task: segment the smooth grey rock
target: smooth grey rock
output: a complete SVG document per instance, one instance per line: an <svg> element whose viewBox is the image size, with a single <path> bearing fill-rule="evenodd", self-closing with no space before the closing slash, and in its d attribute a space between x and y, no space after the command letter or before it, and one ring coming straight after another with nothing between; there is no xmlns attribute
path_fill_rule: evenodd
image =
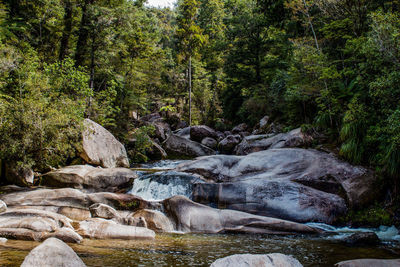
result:
<svg viewBox="0 0 400 267"><path fill-rule="evenodd" d="M204 138L209 137L214 139L218 139L218 135L216 131L213 129L207 126L203 125L198 125L200 126L191 126L190 129L190 139L197 142L201 142Z"/></svg>
<svg viewBox="0 0 400 267"><path fill-rule="evenodd" d="M214 138L207 137L205 138L201 141L201 144L208 147L212 149L215 149L216 148L218 143Z"/></svg>
<svg viewBox="0 0 400 267"><path fill-rule="evenodd" d="M7 206L6 203L1 200L0 201L0 213L5 212L7 210Z"/></svg>
<svg viewBox="0 0 400 267"><path fill-rule="evenodd" d="M92 217L95 218L114 219L120 220L120 216L118 212L113 208L107 205L101 203L97 203L90 206L89 209Z"/></svg>
<svg viewBox="0 0 400 267"><path fill-rule="evenodd" d="M174 220L176 230L188 233L220 233L224 232L239 233L251 233L282 234L305 233L311 234L320 233L320 231L306 225L278 219L254 215L248 213L232 210L220 210L196 203L183 196L175 196L163 201L165 212L170 219Z"/></svg>
<svg viewBox="0 0 400 267"><path fill-rule="evenodd" d="M207 180L215 181L196 185L193 193L195 201L205 204L212 204L218 207L240 210L266 216L272 216L301 222L316 221L331 223L339 216L343 215L347 209L346 201L353 207L359 207L371 202L377 194L375 185L376 177L373 172L365 168L351 165L338 159L334 155L310 149L273 149L250 154L246 156L237 156L217 155L199 158L193 161L181 164L175 169L178 171L199 174Z"/></svg>
<svg viewBox="0 0 400 267"><path fill-rule="evenodd" d="M209 267L242 267L246 266L251 267L302 267L303 265L296 259L291 256L286 255L278 253L274 253L270 254L259 255L245 254L238 254L219 259L212 263Z"/></svg>
<svg viewBox="0 0 400 267"><path fill-rule="evenodd" d="M9 209L8 211L0 214L0 236L8 238L16 239L40 241L50 237L56 237L66 242L70 242L79 243L83 238L75 232L71 224L73 221L65 216L52 212L32 209Z"/></svg>
<svg viewBox="0 0 400 267"><path fill-rule="evenodd" d="M144 116L140 118L140 121L145 122L153 122L161 119L161 117L160 113L156 112L157 113L152 113Z"/></svg>
<svg viewBox="0 0 400 267"><path fill-rule="evenodd" d="M215 151L201 144L187 139L173 134L163 143L164 150L165 149L168 154L174 156L178 156L195 157L215 154Z"/></svg>
<svg viewBox="0 0 400 267"><path fill-rule="evenodd" d="M66 244L60 240L56 238L48 238L43 243L32 250L26 257L21 267L39 267L37 266L46 267L54 267L58 266L69 267L84 267L86 266L83 262L73 250Z"/></svg>
<svg viewBox="0 0 400 267"><path fill-rule="evenodd" d="M8 240L5 238L0 238L0 243L6 243Z"/></svg>
<svg viewBox="0 0 400 267"><path fill-rule="evenodd" d="M186 128L182 128L174 132L174 134L180 137L182 137L186 139L190 139L190 127L184 127Z"/></svg>
<svg viewBox="0 0 400 267"><path fill-rule="evenodd" d="M123 225L117 223L113 221L99 218L92 218L84 221L79 222L79 228L77 232L84 237L90 238L101 239L129 239L127 240L136 239L154 239L156 234L152 230L142 227Z"/></svg>
<svg viewBox="0 0 400 267"><path fill-rule="evenodd" d="M42 185L46 185L52 187L71 187L79 189L89 189L101 191L117 191L120 189L130 187L137 176L136 172L126 168L96 168L89 165L74 165L55 170L45 174L42 178Z"/></svg>
<svg viewBox="0 0 400 267"><path fill-rule="evenodd" d="M94 122L89 119L84 119L84 125L85 129L82 134L83 138L82 147L83 145L83 150L81 156L87 163L106 168L124 167L129 168L129 162L125 148L112 134L100 125Z"/></svg>
<svg viewBox="0 0 400 267"><path fill-rule="evenodd" d="M298 128L287 133L283 133L275 135L270 134L266 135L252 135L245 137L241 143L236 147L235 152L238 155L246 155L251 153L258 152L264 150L278 148L287 148L304 146L308 144L312 141L312 137L309 136L303 133L300 128Z"/></svg>
<svg viewBox="0 0 400 267"><path fill-rule="evenodd" d="M357 260L352 260L340 262L336 264L335 265L335 266L340 267L399 267L400 265L400 259L389 260L379 259L355 259Z"/></svg>

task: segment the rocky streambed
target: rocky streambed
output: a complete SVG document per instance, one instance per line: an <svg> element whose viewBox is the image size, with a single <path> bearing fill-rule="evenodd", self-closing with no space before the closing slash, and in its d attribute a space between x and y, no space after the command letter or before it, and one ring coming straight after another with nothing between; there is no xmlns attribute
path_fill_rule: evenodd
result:
<svg viewBox="0 0 400 267"><path fill-rule="evenodd" d="M339 159L335 155L312 149L296 148L308 142L308 137L298 129L286 134L249 136L234 148L224 148L237 155L217 154L212 148L212 137L221 139L219 147L224 139L207 127L191 128L189 137L184 134L170 135L163 145L168 153L182 153L186 156L202 154L206 156L184 161L164 161L128 168L129 161L124 147L107 130L90 121L86 121L92 129L83 138L84 153L80 156L90 165L75 165L53 170L40 176L41 187L4 186L0 190L0 266L19 266L31 249L22 266L43 266L43 260L53 261L50 266L57 265L61 258L74 259L75 264L93 266L207 266L216 261L212 266L229 266L234 263L250 264L254 262L284 262L282 266L330 266L340 261L364 258L392 259L399 258L399 231L394 227L375 229L360 229L336 228L331 226L350 209L366 206L376 198L376 186L379 181L372 171L360 166L353 166ZM217 260L232 254L269 254L265 256L238 256ZM21 185L28 180L20 176ZM295 256L289 257L275 252Z"/></svg>

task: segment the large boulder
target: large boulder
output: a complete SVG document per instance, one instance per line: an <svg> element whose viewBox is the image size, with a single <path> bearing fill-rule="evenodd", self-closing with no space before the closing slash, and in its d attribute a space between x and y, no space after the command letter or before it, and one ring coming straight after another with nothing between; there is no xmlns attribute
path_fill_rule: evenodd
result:
<svg viewBox="0 0 400 267"><path fill-rule="evenodd" d="M206 183L194 185L193 199L197 202L214 205L220 208L236 209L265 216L270 216L302 222L317 221L328 223L334 222L337 217L344 214L349 207L360 207L370 202L377 194L375 184L376 178L373 172L365 168L351 165L338 159L334 155L310 149L273 149L250 154L246 156L237 156L217 155L200 158L194 161L181 164L175 169L178 171L199 174L205 179L215 181Z"/></svg>
<svg viewBox="0 0 400 267"><path fill-rule="evenodd" d="M162 144L167 153L171 156L177 156L194 157L210 155L215 154L215 151L201 144L187 139L173 134Z"/></svg>
<svg viewBox="0 0 400 267"><path fill-rule="evenodd" d="M81 156L87 163L106 168L125 167L129 167L129 162L125 148L112 134L100 125L94 122L89 119L84 119L84 125L85 129L82 134L83 138L82 146L83 150Z"/></svg>
<svg viewBox="0 0 400 267"><path fill-rule="evenodd" d="M242 138L240 135L228 135L227 137L220 141L219 145L218 143L218 148L221 153L226 154L232 154L232 153L237 145L241 142Z"/></svg>
<svg viewBox="0 0 400 267"><path fill-rule="evenodd" d="M161 160L167 158L168 155L167 154L165 150L157 143L152 140L151 139L152 147L146 153L147 156L152 160Z"/></svg>
<svg viewBox="0 0 400 267"><path fill-rule="evenodd" d="M260 255L244 254L240 254L234 255L219 259L212 263L210 267L241 267L245 266L252 267L302 267L303 265L296 259L291 256L286 255L278 253L273 253L271 254Z"/></svg>
<svg viewBox="0 0 400 267"><path fill-rule="evenodd" d="M190 139L190 128L192 127L184 127L186 128L182 128L174 132L174 134L180 137L182 137L186 139Z"/></svg>
<svg viewBox="0 0 400 267"><path fill-rule="evenodd" d="M243 212L231 210L220 210L196 203L183 196L175 196L163 201L165 213L174 221L176 230L187 233L221 233L225 232L236 233L250 233L281 234L304 233L312 234L319 233L319 230L310 227L305 225L288 221L255 215Z"/></svg>
<svg viewBox="0 0 400 267"><path fill-rule="evenodd" d="M32 250L26 257L21 266L22 267L39 267L37 266L46 267L54 267L58 266L69 267L84 267L86 266L83 262L73 250L66 244L60 240L56 238L48 238L43 243Z"/></svg>
<svg viewBox="0 0 400 267"><path fill-rule="evenodd" d="M216 131L209 127L204 125L201 125L197 126L191 126L190 129L190 139L197 142L201 142L204 138L209 137L214 139L218 139L218 135Z"/></svg>
<svg viewBox="0 0 400 267"><path fill-rule="evenodd" d="M84 237L90 238L101 239L129 239L127 240L136 239L154 239L155 235L154 231L143 227L139 227L119 224L117 222L100 218L94 218L79 222L79 227L76 231Z"/></svg>
<svg viewBox="0 0 400 267"><path fill-rule="evenodd" d="M20 186L28 186L33 184L34 182L34 173L32 169L27 167L17 166L16 164L8 163L10 164L5 164L5 178L8 183L13 184Z"/></svg>
<svg viewBox="0 0 400 267"><path fill-rule="evenodd" d="M400 259L389 260L379 259L355 259L357 260L352 260L340 262L336 264L335 265L335 266L340 267L389 267L396 267L400 266Z"/></svg>
<svg viewBox="0 0 400 267"><path fill-rule="evenodd" d="M51 212L32 209L9 209L8 211L0 214L0 237L7 237L5 238L40 241L50 237L56 237L66 242L70 242L79 243L83 238L75 232L71 224L73 221L65 216Z"/></svg>
<svg viewBox="0 0 400 267"><path fill-rule="evenodd" d="M245 155L256 152L269 149L280 148L284 148L299 147L304 146L308 144L312 141L312 137L302 132L300 128L298 128L287 133L283 133L275 135L271 134L263 135L254 135L246 136L238 146L236 147L235 152L238 155Z"/></svg>
<svg viewBox="0 0 400 267"><path fill-rule="evenodd" d="M137 176L136 172L126 168L96 168L89 165L74 165L52 171L44 175L40 184L52 187L70 187L80 189L88 189L106 191L117 191L120 189L131 187L133 181Z"/></svg>

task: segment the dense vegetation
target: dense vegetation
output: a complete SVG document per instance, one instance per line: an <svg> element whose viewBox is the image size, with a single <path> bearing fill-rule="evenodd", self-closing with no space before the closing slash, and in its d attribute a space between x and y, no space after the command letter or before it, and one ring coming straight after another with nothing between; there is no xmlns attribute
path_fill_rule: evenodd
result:
<svg viewBox="0 0 400 267"><path fill-rule="evenodd" d="M323 133L330 143L340 148L340 155L352 163L373 166L394 189L399 185L400 169L400 29L399 0L369 0L180 0L175 9L158 9L144 6L142 0L2 0L0 10L0 159L32 166L38 170L64 164L73 158L79 142L78 133L83 118L88 117L113 130L122 139L133 127L130 119L133 111L141 115L160 110L175 112L188 122L190 115L192 123L205 123L222 130L243 121L253 125L265 114L288 129L300 126ZM192 100L187 96L191 84ZM189 116L189 101L192 112Z"/></svg>

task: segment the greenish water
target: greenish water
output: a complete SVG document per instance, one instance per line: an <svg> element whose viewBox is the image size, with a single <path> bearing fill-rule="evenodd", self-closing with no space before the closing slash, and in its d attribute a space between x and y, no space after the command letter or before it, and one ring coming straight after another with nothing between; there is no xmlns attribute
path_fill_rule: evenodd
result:
<svg viewBox="0 0 400 267"><path fill-rule="evenodd" d="M90 240L86 239L80 244L69 244L88 266L208 266L214 261L219 258L234 254L247 253L258 254L273 253L277 252L292 255L298 259L305 266L331 266L340 261L359 258L379 258L383 259L400 258L400 248L388 244L377 247L349 247L336 241L319 238L248 235L195 235L163 234L157 236L155 240L150 241L122 240ZM6 244L0 244L0 266L19 266L28 252L40 243L36 242L8 240Z"/></svg>

